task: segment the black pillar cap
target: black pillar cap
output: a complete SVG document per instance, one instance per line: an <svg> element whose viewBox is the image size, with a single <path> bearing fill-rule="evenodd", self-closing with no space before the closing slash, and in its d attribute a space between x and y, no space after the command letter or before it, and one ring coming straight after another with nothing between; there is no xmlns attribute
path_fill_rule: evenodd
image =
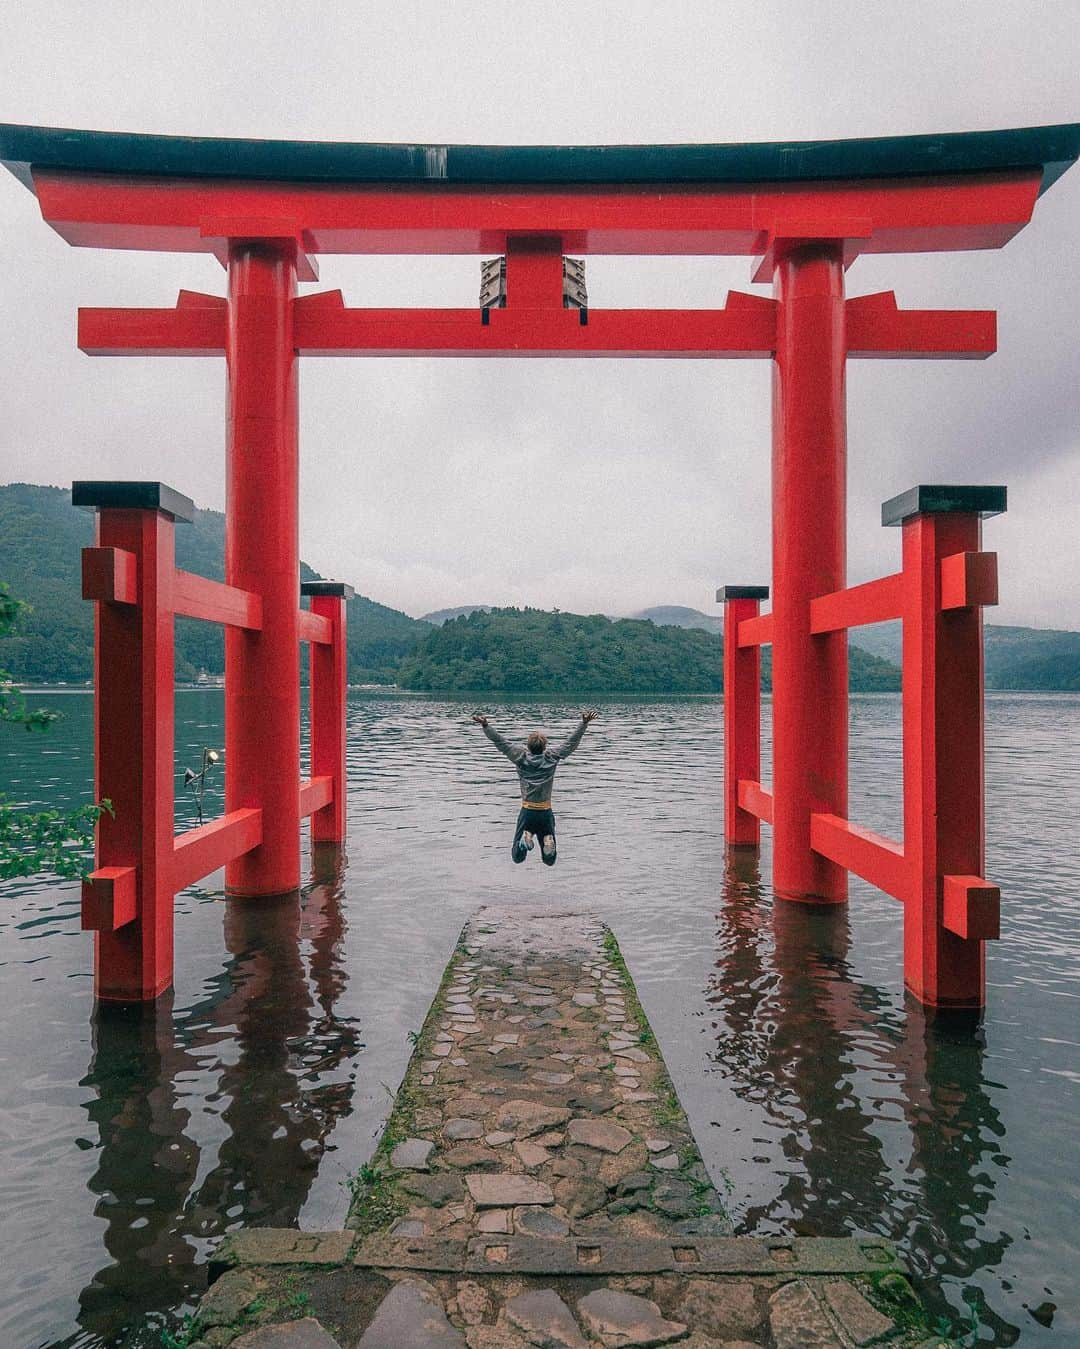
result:
<svg viewBox="0 0 1080 1349"><path fill-rule="evenodd" d="M1004 513L1007 508L1007 488L1003 486L979 485L931 485L921 484L886 501L881 508L883 526L895 526L916 515L938 513L961 513L976 514L985 519Z"/></svg>
<svg viewBox="0 0 1080 1349"><path fill-rule="evenodd" d="M741 599L764 600L769 598L770 591L768 586L729 585L718 588L716 595L716 603L722 603L728 600Z"/></svg>
<svg viewBox="0 0 1080 1349"><path fill-rule="evenodd" d="M301 582L300 590L301 596L321 596L342 597L348 599L353 598L355 594L354 588L349 584L342 582L323 580Z"/></svg>
<svg viewBox="0 0 1080 1349"><path fill-rule="evenodd" d="M191 522L196 511L192 500L165 484L157 481L77 481L72 484L72 505L88 509L126 509L157 510L178 522Z"/></svg>

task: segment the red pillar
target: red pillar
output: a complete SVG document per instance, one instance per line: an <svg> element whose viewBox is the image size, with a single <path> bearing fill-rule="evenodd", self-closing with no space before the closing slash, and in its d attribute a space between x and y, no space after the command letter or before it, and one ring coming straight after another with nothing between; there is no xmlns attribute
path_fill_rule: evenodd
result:
<svg viewBox="0 0 1080 1349"><path fill-rule="evenodd" d="M996 558L980 551L981 518L1005 510L1004 487L921 487L884 504L883 524L902 524L905 592L903 649L904 847L912 869L912 891L904 907L904 984L921 1002L933 1007L976 1008L985 1003L984 940L998 934L998 890L984 881L984 663L981 605L997 601Z"/></svg>
<svg viewBox="0 0 1080 1349"><path fill-rule="evenodd" d="M258 633L226 628L225 791L227 812L250 806L263 809L262 845L226 866L226 887L232 894L258 896L297 889L300 879L298 572L298 491L297 362L292 329L292 302L296 292L296 244L291 241L256 240L230 244L226 359L228 372L225 571L227 583L261 595L264 625Z"/></svg>
<svg viewBox="0 0 1080 1349"><path fill-rule="evenodd" d="M354 593L352 587L340 582L316 581L301 584L301 593L310 597L311 611L327 618L333 635L329 644L311 643L309 673L310 703L311 777L330 776L333 782L333 797L330 803L312 815L311 842L343 843L346 837L347 802L346 753L347 651L346 605Z"/></svg>
<svg viewBox="0 0 1080 1349"><path fill-rule="evenodd" d="M113 810L101 816L97 830L96 869L83 885L83 927L95 929L95 995L102 1002L152 1001L173 982L173 893L171 873L174 821L174 652L173 629L174 520L191 521L194 509L190 500L157 482L81 482L73 485L73 503L97 509L96 546L83 554L83 594L95 601L95 800L109 799Z"/></svg>
<svg viewBox="0 0 1080 1349"><path fill-rule="evenodd" d="M725 840L730 847L757 847L760 842L760 826L757 817L741 808L738 801L738 784L740 780L760 781L760 646L738 647L738 627L741 621L759 616L760 600L768 598L769 587L727 586L717 591L717 600L724 603L724 736Z"/></svg>
<svg viewBox="0 0 1080 1349"><path fill-rule="evenodd" d="M846 871L810 849L810 816L813 811L847 816L847 646L844 632L812 637L809 630L810 600L846 585L846 521L845 343L842 245L839 241L793 242L776 260L777 344L773 378L773 699L774 889L784 899L842 903L847 897Z"/></svg>

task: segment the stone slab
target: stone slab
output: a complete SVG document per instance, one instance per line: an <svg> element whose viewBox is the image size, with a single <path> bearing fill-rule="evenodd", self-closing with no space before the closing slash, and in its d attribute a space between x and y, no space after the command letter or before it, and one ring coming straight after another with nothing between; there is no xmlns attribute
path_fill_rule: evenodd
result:
<svg viewBox="0 0 1080 1349"><path fill-rule="evenodd" d="M530 1344L547 1349L587 1349L587 1343L567 1305L553 1289L541 1289L524 1292L508 1300L503 1309L505 1317L509 1324L522 1331Z"/></svg>
<svg viewBox="0 0 1080 1349"><path fill-rule="evenodd" d="M520 1205L548 1205L554 1203L554 1195L550 1185L530 1177L507 1172L481 1175L470 1175L466 1177L466 1184L473 1201L479 1208L492 1207L512 1207Z"/></svg>
<svg viewBox="0 0 1080 1349"><path fill-rule="evenodd" d="M784 1284L769 1300L769 1327L776 1349L843 1349L843 1344L808 1284L800 1280Z"/></svg>
<svg viewBox="0 0 1080 1349"><path fill-rule="evenodd" d="M579 1301L577 1311L587 1329L609 1349L627 1349L631 1346L660 1346L682 1338L687 1333L687 1325L663 1318L657 1304L646 1298L619 1290L607 1288L594 1290Z"/></svg>
<svg viewBox="0 0 1080 1349"><path fill-rule="evenodd" d="M350 1231L329 1231L306 1233L290 1228L247 1228L232 1234L226 1241L217 1259L224 1257L231 1263L246 1265L294 1265L298 1264L329 1265L341 1264L347 1261L356 1238L355 1233Z"/></svg>
<svg viewBox="0 0 1080 1349"><path fill-rule="evenodd" d="M377 1308L374 1317L359 1341L359 1349L422 1349L466 1349L466 1339L451 1326L446 1316L441 1298L433 1287L424 1281L404 1280L394 1285Z"/></svg>

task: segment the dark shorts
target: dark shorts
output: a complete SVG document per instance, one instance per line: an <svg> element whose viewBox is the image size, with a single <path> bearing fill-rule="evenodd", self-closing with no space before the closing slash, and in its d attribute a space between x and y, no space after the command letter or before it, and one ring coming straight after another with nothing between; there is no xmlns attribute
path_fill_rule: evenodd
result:
<svg viewBox="0 0 1080 1349"><path fill-rule="evenodd" d="M554 865L557 856L554 851L550 857L544 856L542 849L542 839L548 834L554 838L556 833L554 813L550 809L536 810L522 808L519 813L512 845L512 858L515 863L523 863L529 853L522 842L522 834L528 830L536 840L536 848L545 864L549 866Z"/></svg>

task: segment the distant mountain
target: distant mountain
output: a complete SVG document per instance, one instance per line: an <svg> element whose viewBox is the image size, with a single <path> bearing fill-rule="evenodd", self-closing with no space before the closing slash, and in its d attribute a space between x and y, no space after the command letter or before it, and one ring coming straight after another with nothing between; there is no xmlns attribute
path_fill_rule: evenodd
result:
<svg viewBox="0 0 1080 1349"><path fill-rule="evenodd" d="M467 616L476 612L489 612L492 606L484 605L467 605L433 611L422 616L418 621L439 626L463 616Z"/></svg>
<svg viewBox="0 0 1080 1349"><path fill-rule="evenodd" d="M605 693L718 693L722 686L722 647L716 636L696 631L660 627L642 621L527 609L478 610L433 629L403 662L397 680L404 688L485 693L570 694Z"/></svg>
<svg viewBox="0 0 1080 1349"><path fill-rule="evenodd" d="M610 619L604 616L509 608L477 611L433 629L402 663L397 682L406 688L439 691L583 695L593 693L714 693L722 691L723 642L719 634L692 627L659 624L639 619ZM853 650L849 661L852 689L889 691L899 689L899 670L878 658ZM770 688L769 652L763 660L763 687Z"/></svg>
<svg viewBox="0 0 1080 1349"><path fill-rule="evenodd" d="M0 485L0 579L33 608L17 634L0 641L0 666L23 682L84 682L92 675L93 606L81 599L81 549L93 542L93 515L71 506L70 491L26 484ZM399 661L430 629L428 625L357 594L348 604L349 678L355 681L392 681ZM177 566L218 580L224 580L224 516L216 511L197 510L193 523L176 528ZM223 634L220 626L180 618L176 624L176 678L191 679L202 669L214 675L223 672ZM319 579L319 574L301 562L300 580Z"/></svg>
<svg viewBox="0 0 1080 1349"><path fill-rule="evenodd" d="M721 617L708 615L694 608L675 605L662 605L641 610L630 616L635 619L650 621L659 626L670 626L714 632L723 632L723 622Z"/></svg>
<svg viewBox="0 0 1080 1349"><path fill-rule="evenodd" d="M987 688L1005 690L1080 690L1080 632L986 624L984 630ZM854 640L865 650L897 664L901 658L902 627L899 621L862 627L853 633Z"/></svg>

